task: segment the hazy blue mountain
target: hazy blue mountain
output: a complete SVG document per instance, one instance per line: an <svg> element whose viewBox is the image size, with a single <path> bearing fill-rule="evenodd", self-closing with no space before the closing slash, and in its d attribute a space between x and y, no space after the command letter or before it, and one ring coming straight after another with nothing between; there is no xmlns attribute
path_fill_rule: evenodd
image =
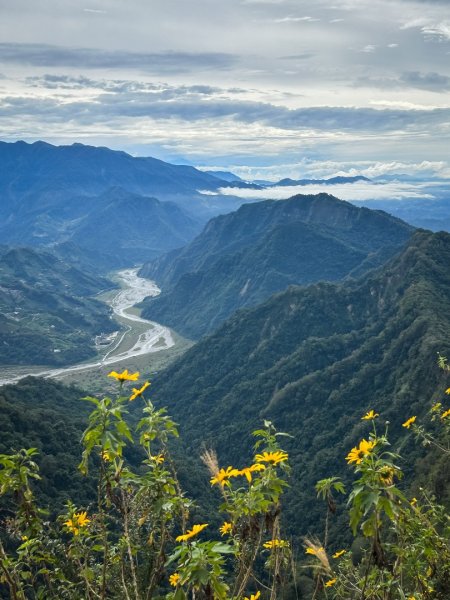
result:
<svg viewBox="0 0 450 600"><path fill-rule="evenodd" d="M302 179L296 180L288 178L285 178L275 183L271 183L268 187L287 186L296 186L316 184L331 185L347 183L354 183L360 181L371 181L367 177L361 176L354 176L350 177L342 176L331 177L333 178L323 179Z"/></svg>
<svg viewBox="0 0 450 600"><path fill-rule="evenodd" d="M199 223L172 202L161 202L156 199L129 193L119 188L110 190L100 197L91 211L74 225L69 239L85 250L95 251L108 256L111 264L117 266L141 262L151 259L172 248L182 246L188 241L192 239L199 229Z"/></svg>
<svg viewBox="0 0 450 600"><path fill-rule="evenodd" d="M254 305L291 284L306 284L321 280L336 281L350 275L356 276L384 262L410 237L413 228L383 212L359 208L326 194L312 196L295 196L287 200L261 202L243 206L233 213L212 219L197 238L182 249L173 251L144 266L141 270L142 275L156 280L164 292L157 298L146 300L143 304L145 316L173 327L189 337L196 338L218 326L238 308Z"/></svg>
<svg viewBox="0 0 450 600"><path fill-rule="evenodd" d="M221 466L245 464L251 454L251 443L246 434L260 425L263 419L271 419L279 430L289 432L295 439L283 442L294 466L293 481L297 482L284 504L287 525L299 535L316 531L324 508L315 501L314 483L319 479L333 475L347 476L345 456L358 440L368 435L368 427L360 418L370 408L380 413L381 429L390 420L390 439L411 464L420 455L420 446L413 443L401 425L412 414L422 418L434 399L442 400L448 381L436 364L436 352L450 353L450 234L419 231L414 234L406 248L383 267L342 284L320 283L305 287L292 286L254 308L238 312L218 330L195 345L154 382L153 393L181 425L181 432L188 445L187 455L199 455L201 447L214 447L218 452ZM443 497L450 489L444 461L423 463L427 481Z"/></svg>
<svg viewBox="0 0 450 600"><path fill-rule="evenodd" d="M360 206L364 205L371 208L381 209L417 227L425 228L434 231L450 231L450 186L445 182L436 183L433 186L424 190L431 194L434 198L407 198L400 200L375 200L354 203Z"/></svg>
<svg viewBox="0 0 450 600"><path fill-rule="evenodd" d="M219 178L220 179L227 182L245 182L240 177L231 172L227 171L205 171L209 174Z"/></svg>
<svg viewBox="0 0 450 600"><path fill-rule="evenodd" d="M103 303L90 297L102 290L113 286L109 280L86 273L63 261L52 253L35 249L0 246L0 364L20 364L61 365L82 360L94 354L94 336L103 332L110 332L117 328L110 317L110 309Z"/></svg>
<svg viewBox="0 0 450 600"><path fill-rule="evenodd" d="M28 144L20 141L15 143L0 142L0 160L2 167L0 178L0 189L6 205L15 204L18 199L44 195L49 205L58 202L60 193L64 191L73 195L98 195L115 186L122 187L137 194L157 196L163 199L174 199L180 196L188 197L200 189L214 190L224 184L218 178L189 166L172 164L153 158L134 157L124 152L111 150L107 148L88 146L77 143L70 146L56 146L43 142Z"/></svg>
<svg viewBox="0 0 450 600"><path fill-rule="evenodd" d="M79 247L81 252L88 252L100 264L109 268L143 262L171 249L183 245L194 237L200 229L200 222L188 214L173 202L161 202L154 198L142 196L128 192L120 188L113 188L96 197L80 197L63 206L42 210L38 201L36 209L26 205L10 215L5 224L0 227L0 239L11 244L20 244L24 240L31 245L43 245L50 246L57 244L72 243Z"/></svg>
<svg viewBox="0 0 450 600"><path fill-rule="evenodd" d="M97 229L101 219L107 219L115 236L124 235L124 248L134 236L142 248L152 251L140 256L138 247L132 255L132 260L142 261L185 243L196 234L211 215L235 209L242 201L234 197L218 195L216 190L229 184L225 181L189 166L171 164L152 158L136 158L122 152L79 144L58 147L42 142L30 144L23 142L10 143L0 142L0 197L2 201L2 221L0 225L0 243L42 245L66 242L71 239L79 243L84 233ZM112 226L112 222L119 223L118 215L112 215L116 207L127 224L123 232ZM108 224L102 223L103 247L99 247L100 253L105 249ZM120 206L114 207L112 202L118 202L117 188L124 190ZM173 205L165 205L165 201L176 202L178 212ZM142 246L146 229L148 240ZM75 229L79 233L73 238Z"/></svg>

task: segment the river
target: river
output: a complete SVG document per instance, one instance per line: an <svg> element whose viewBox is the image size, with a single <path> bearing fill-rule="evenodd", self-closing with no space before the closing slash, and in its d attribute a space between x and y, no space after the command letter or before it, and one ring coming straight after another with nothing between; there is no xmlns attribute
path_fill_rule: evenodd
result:
<svg viewBox="0 0 450 600"><path fill-rule="evenodd" d="M26 367L19 367L20 374L12 374L13 369L7 368L12 373L6 378L0 378L0 385L15 383L20 380L30 375L49 378L56 377L66 374L114 364L142 355L157 352L172 347L175 343L172 335L169 329L157 323L147 320L128 311L146 297L159 295L160 290L154 282L137 276L138 268L120 270L116 275L123 287L112 299L107 301L112 308L115 315L120 318L120 323L125 326L125 331L121 332L101 359L97 357L93 361L66 367L41 371L37 367L26 373ZM137 334L136 339L128 350L118 351L125 337L133 328L136 322L147 325L143 332Z"/></svg>

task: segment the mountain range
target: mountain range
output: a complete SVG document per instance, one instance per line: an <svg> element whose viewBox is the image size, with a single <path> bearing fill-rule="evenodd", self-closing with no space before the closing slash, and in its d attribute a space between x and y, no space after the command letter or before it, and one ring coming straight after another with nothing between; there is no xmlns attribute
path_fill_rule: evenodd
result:
<svg viewBox="0 0 450 600"><path fill-rule="evenodd" d="M77 144L56 147L43 142L28 144L24 142L8 143L0 142L0 194L3 218L0 227L0 243L17 245L50 246L67 242L74 242L84 250L94 250L102 255L101 264L110 256L110 267L143 262L171 249L183 245L194 237L211 215L232 210L241 204L241 200L216 194L216 189L228 185L226 181L188 166L171 164L152 158L135 158L123 152Z"/></svg>
<svg viewBox="0 0 450 600"><path fill-rule="evenodd" d="M243 205L235 212L212 219L195 239L185 247L171 252L144 266L139 274L157 281L163 292L159 297L143 301L143 316L167 324L189 337L195 338L212 331L237 309L254 305L292 284L308 284L320 280L335 281L350 276L358 276L367 270L383 263L407 241L413 230L409 225L385 213L356 207L327 194L295 196L287 200L261 202Z"/></svg>
<svg viewBox="0 0 450 600"><path fill-rule="evenodd" d="M204 338L156 379L152 388L158 403L164 405L181 425L182 436L188 440L186 453L199 455L201 447L213 447L217 450L221 466L244 464L251 452L248 434L266 419L273 421L277 428L294 436L284 444L294 468L293 479L296 483L286 501L287 522L298 536L317 529L321 507L316 503L314 485L318 479L338 475L346 478L345 454L369 431L361 416L371 408L380 414L380 429L389 421L390 437L396 448L413 462L423 455L401 424L413 414L422 419L435 399L441 400L448 382L436 363L436 352L448 355L450 348L450 234L418 231L412 237L407 246L384 266L357 279L341 283L319 283L304 287L292 286L254 308L238 312L210 336ZM437 460L427 464L426 482L450 500L448 473L443 463Z"/></svg>

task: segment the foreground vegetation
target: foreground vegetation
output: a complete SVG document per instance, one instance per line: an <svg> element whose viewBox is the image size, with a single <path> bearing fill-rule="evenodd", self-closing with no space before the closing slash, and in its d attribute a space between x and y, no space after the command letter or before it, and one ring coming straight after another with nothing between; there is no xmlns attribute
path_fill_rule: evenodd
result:
<svg viewBox="0 0 450 600"><path fill-rule="evenodd" d="M450 518L424 488L417 498L410 498L397 486L402 476L399 456L390 448L387 423L380 428L381 417L373 409L360 417L368 429L366 436L347 453L346 460L355 475L348 498L350 525L355 541L351 547L340 549L330 537L330 522L336 510L336 496L346 494L343 482L334 476L316 482L317 497L325 501L325 530L301 540L283 535L281 496L288 485L294 488L299 484L290 480L289 455L279 444L291 436L278 432L270 421L264 421L264 427L254 432L254 455L244 465L220 467L214 449L203 449L202 458L210 473L210 486L218 490L222 523L217 529L211 524L191 520L196 510L192 501L183 494L169 449L169 440L179 434L173 419L147 399L150 383L137 384L139 373L109 373L119 383L118 397L84 398L94 406L81 441L84 448L79 469L83 475L96 478L97 500L84 507L68 502L63 512L54 518L37 504L34 488L40 476L34 447L0 455L0 494L2 498L2 538L0 544L0 589L4 598L35 599L124 598L134 600L157 598L169 600L238 600L309 598L395 600L446 600L450 595ZM449 457L450 411L444 399L431 406L429 427L410 414L402 428ZM140 466L133 470L125 456L127 448L137 444L145 455ZM143 403L141 419L132 427L126 413L130 401ZM450 370L446 359L439 357L441 370ZM305 573L311 586L304 585Z"/></svg>

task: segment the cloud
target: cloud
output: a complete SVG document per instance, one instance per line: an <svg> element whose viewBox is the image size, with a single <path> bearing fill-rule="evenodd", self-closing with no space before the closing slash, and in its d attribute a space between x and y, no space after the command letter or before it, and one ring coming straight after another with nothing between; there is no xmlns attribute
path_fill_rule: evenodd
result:
<svg viewBox="0 0 450 600"><path fill-rule="evenodd" d="M95 14L107 14L107 11L103 10L87 8L83 8L83 12Z"/></svg>
<svg viewBox="0 0 450 600"><path fill-rule="evenodd" d="M307 52L309 53L303 53L291 55L283 56L279 57L280 59L291 60L305 60L314 57L314 55L315 54Z"/></svg>
<svg viewBox="0 0 450 600"><path fill-rule="evenodd" d="M145 72L158 74L171 73L184 73L193 71L230 69L237 61L237 57L231 54L215 52L184 52L170 51L155 53L135 52L87 48L73 48L41 44L0 43L0 61L4 63L17 63L27 65L46 67L71 67L93 69L116 68L134 69Z"/></svg>
<svg viewBox="0 0 450 600"><path fill-rule="evenodd" d="M289 16L281 18L275 19L275 23L279 23L300 22L316 22L320 20L321 19L311 17L309 16L298 17L290 16Z"/></svg>
<svg viewBox="0 0 450 600"><path fill-rule="evenodd" d="M382 89L393 89L412 88L425 90L440 93L450 90L450 77L434 72L423 73L418 71L406 71L395 77L360 77L353 83L357 87L374 87Z"/></svg>
<svg viewBox="0 0 450 600"><path fill-rule="evenodd" d="M402 74L400 78L401 81L409 86L421 89L439 92L450 90L450 77L433 72L423 73L416 71L410 71Z"/></svg>
<svg viewBox="0 0 450 600"><path fill-rule="evenodd" d="M382 184L361 181L353 183L332 185L318 184L300 186L283 186L262 190L231 188L220 188L220 193L224 195L231 195L250 200L269 199L280 200L288 198L298 194L312 194L327 193L343 200L352 201L381 200L400 200L406 198L410 199L414 198L431 199L435 197L425 189L426 184L414 184L393 182Z"/></svg>
<svg viewBox="0 0 450 600"><path fill-rule="evenodd" d="M155 83L132 80L114 79L115 80L98 79L94 79L83 76L76 76L45 74L41 76L31 76L24 79L25 83L31 87L48 89L52 90L63 89L74 89L72 90L84 89L101 90L118 94L137 94L141 92L152 93L152 98L157 98L168 100L176 97L189 95L204 96L209 96L220 93L233 94L238 94L246 91L239 88L230 88L224 89L206 85L186 85L176 86L165 83Z"/></svg>
<svg viewBox="0 0 450 600"><path fill-rule="evenodd" d="M417 18L407 21L401 26L401 29L410 29L414 28L419 29L428 41L446 42L450 41L450 20L437 21L428 17L417 17Z"/></svg>
<svg viewBox="0 0 450 600"><path fill-rule="evenodd" d="M208 168L215 171L226 170L231 171L245 180L266 180L274 182L286 177L293 179L325 179L337 176L343 176L352 177L362 175L370 179L388 177L399 175L399 179L405 176L411 177L421 180L436 179L450 179L450 172L449 163L442 161L422 161L417 163L397 161L352 161L314 160L305 158L297 162L255 166L231 164L212 165Z"/></svg>
<svg viewBox="0 0 450 600"><path fill-rule="evenodd" d="M57 122L61 119L69 119L82 123L107 122L112 119L148 118L157 119L178 119L188 122L208 120L229 119L237 123L252 124L258 123L264 126L291 131L354 132L399 132L403 135L416 131L431 130L444 124L450 120L450 107L425 110L390 109L322 106L291 109L284 106L229 97L218 88L204 86L154 87L142 88L130 82L113 82L110 87L91 98L72 98L70 102L58 97L31 97L27 95L0 98L0 116L27 115ZM90 80L71 78L75 85L86 85ZM48 76L44 76L44 81L48 81Z"/></svg>

